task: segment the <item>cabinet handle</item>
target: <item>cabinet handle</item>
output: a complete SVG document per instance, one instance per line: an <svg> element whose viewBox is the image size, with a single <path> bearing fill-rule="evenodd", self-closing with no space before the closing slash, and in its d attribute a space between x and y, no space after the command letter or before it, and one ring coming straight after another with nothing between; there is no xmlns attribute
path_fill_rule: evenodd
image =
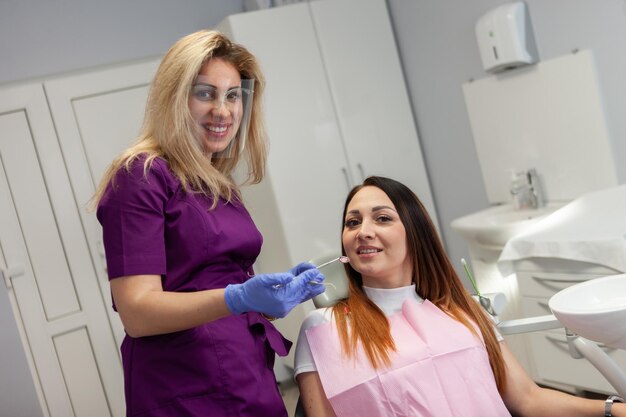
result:
<svg viewBox="0 0 626 417"><path fill-rule="evenodd" d="M546 311L551 313L551 310L548 303L539 301L539 302L536 303Z"/></svg>
<svg viewBox="0 0 626 417"><path fill-rule="evenodd" d="M361 177L361 181L364 181L365 179L365 175L363 167L361 163L357 163L357 168Z"/></svg>
<svg viewBox="0 0 626 417"><path fill-rule="evenodd" d="M341 168L347 187L348 191L350 191L352 187L351 184L347 169L344 167Z"/></svg>
<svg viewBox="0 0 626 417"><path fill-rule="evenodd" d="M11 267L5 268L0 268L0 275L3 279L7 288L12 290L12 279L19 276L24 275L25 269L22 264L18 264Z"/></svg>
<svg viewBox="0 0 626 417"><path fill-rule="evenodd" d="M567 353L569 356L569 349L567 341L565 341L559 338L553 336L547 335L545 335L546 340L550 342L552 344L558 349L562 351Z"/></svg>
<svg viewBox="0 0 626 417"><path fill-rule="evenodd" d="M564 279L560 279L544 277L532 275L532 279L536 281L540 285L550 290L560 291L561 290L568 286L582 282L586 280Z"/></svg>
<svg viewBox="0 0 626 417"><path fill-rule="evenodd" d="M554 336L547 335L543 336L556 347L561 350L566 351L569 355L569 351L568 342ZM615 350L615 349L599 343L594 342L592 342L597 344L597 346L604 350L604 351L608 353Z"/></svg>
<svg viewBox="0 0 626 417"><path fill-rule="evenodd" d="M544 277L536 275L532 275L532 278L536 280L537 281L552 282L567 283L578 283L586 281L592 278L582 279L561 279L548 277Z"/></svg>

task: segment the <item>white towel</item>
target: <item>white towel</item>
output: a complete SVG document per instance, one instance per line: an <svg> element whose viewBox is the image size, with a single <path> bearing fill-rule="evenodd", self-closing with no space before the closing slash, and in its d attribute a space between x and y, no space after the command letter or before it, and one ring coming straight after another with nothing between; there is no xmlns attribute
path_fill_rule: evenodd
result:
<svg viewBox="0 0 626 417"><path fill-rule="evenodd" d="M545 258L556 258L586 262L604 266L626 273L626 185L615 187L586 194L561 208L533 225L526 231L509 240L505 246L498 260L498 267L503 276L513 273L513 261L536 257Z"/></svg>

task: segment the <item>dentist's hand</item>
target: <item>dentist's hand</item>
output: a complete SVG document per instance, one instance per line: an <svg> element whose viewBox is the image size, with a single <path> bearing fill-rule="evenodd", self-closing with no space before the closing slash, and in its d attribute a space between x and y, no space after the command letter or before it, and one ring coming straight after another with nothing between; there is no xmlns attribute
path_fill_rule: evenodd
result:
<svg viewBox="0 0 626 417"><path fill-rule="evenodd" d="M302 262L289 270L288 273L289 273L295 276L299 275L304 272L310 269L316 268L316 266L311 263L307 262Z"/></svg>
<svg viewBox="0 0 626 417"><path fill-rule="evenodd" d="M234 314L240 314L249 311L253 311L280 318L285 316L297 305L325 291L325 287L322 283L326 277L311 263L301 263L287 272L281 273L257 275L242 284L229 284L225 290L225 301L230 311Z"/></svg>

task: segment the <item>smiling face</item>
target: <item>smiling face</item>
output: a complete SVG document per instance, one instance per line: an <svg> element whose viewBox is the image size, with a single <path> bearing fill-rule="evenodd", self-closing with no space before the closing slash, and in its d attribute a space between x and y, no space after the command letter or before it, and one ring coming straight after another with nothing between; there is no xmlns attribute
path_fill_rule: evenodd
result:
<svg viewBox="0 0 626 417"><path fill-rule="evenodd" d="M411 285L413 273L411 259L408 254L406 231L404 226L394 205L389 198L380 188L372 186L365 186L355 194L347 207L342 236L343 246L353 268L361 274L365 286L377 288L393 288Z"/></svg>
<svg viewBox="0 0 626 417"><path fill-rule="evenodd" d="M211 155L224 150L236 135L242 118L243 109L240 74L232 64L222 59L214 58L205 63L197 77L189 96L188 103L192 117L198 125L202 144L206 153Z"/></svg>

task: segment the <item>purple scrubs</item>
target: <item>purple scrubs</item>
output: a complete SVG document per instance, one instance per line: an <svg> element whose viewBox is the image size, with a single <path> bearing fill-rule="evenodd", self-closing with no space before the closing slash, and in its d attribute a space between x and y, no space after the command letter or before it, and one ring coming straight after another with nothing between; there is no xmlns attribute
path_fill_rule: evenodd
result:
<svg viewBox="0 0 626 417"><path fill-rule="evenodd" d="M229 283L242 283L253 273L252 266L260 251L263 239L243 204L220 201L215 209L209 210L211 200L199 194L186 194L164 159L156 158L144 177L142 157L133 163L130 172L125 169L119 171L99 204L97 216L102 225L109 279L131 275L161 275L164 291L188 292L226 287ZM191 329L168 334L136 338L125 336L121 349L124 369L127 416L157 417L208 416L288 416L273 374L274 354L287 355L291 344L258 312L226 317Z"/></svg>

